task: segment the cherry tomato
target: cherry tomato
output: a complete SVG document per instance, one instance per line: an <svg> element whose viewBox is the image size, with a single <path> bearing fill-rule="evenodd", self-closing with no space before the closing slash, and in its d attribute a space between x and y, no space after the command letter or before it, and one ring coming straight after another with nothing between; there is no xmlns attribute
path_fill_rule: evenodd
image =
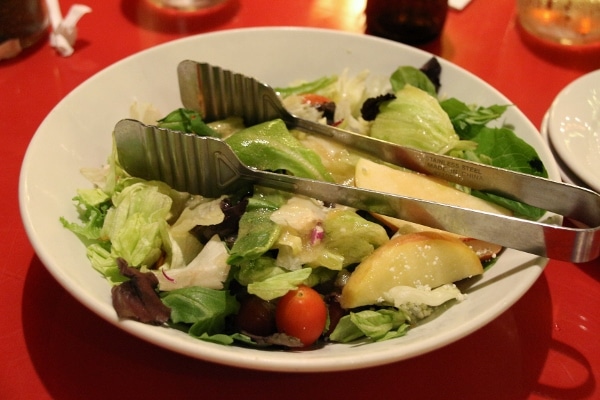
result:
<svg viewBox="0 0 600 400"><path fill-rule="evenodd" d="M295 290L291 290L279 300L276 309L276 322L278 331L297 338L302 342L305 347L314 343L324 331L327 320L327 308L324 301L318 292L308 286L302 285Z"/></svg>
<svg viewBox="0 0 600 400"><path fill-rule="evenodd" d="M309 94L306 94L302 95L302 100L304 103L308 103L310 105L317 106L331 102L332 100L325 96L317 94L311 94L313 93Z"/></svg>

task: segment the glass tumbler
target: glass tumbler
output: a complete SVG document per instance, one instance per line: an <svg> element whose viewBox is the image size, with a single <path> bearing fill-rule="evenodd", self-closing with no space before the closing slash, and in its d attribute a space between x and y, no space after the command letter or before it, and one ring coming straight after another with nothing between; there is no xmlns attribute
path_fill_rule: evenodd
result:
<svg viewBox="0 0 600 400"><path fill-rule="evenodd" d="M448 0L367 0L365 12L366 18L366 33L413 45L423 44L435 40L441 33L445 23L448 10Z"/></svg>
<svg viewBox="0 0 600 400"><path fill-rule="evenodd" d="M190 12L199 11L207 9L218 6L228 1L229 0L148 0L152 3L157 6L162 8L180 11L185 12Z"/></svg>
<svg viewBox="0 0 600 400"><path fill-rule="evenodd" d="M586 45L594 43L600 43L600 0L517 0L517 10L518 20L524 30L536 37L552 42L568 45Z"/></svg>

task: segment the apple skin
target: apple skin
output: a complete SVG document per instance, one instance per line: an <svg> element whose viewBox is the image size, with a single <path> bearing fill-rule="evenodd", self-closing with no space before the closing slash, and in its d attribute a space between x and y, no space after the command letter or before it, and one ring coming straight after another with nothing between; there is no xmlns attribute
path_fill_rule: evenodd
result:
<svg viewBox="0 0 600 400"><path fill-rule="evenodd" d="M460 240L432 232L420 232L397 236L378 248L368 257L359 264L351 275L343 288L340 303L343 308L348 309L381 303L382 295L393 287L400 286L409 286L414 287L427 286L433 289L437 287L483 273L483 268L481 262L473 250Z"/></svg>
<svg viewBox="0 0 600 400"><path fill-rule="evenodd" d="M511 211L505 208L478 198L456 189L449 183L441 179L407 171L397 169L362 158L357 161L355 172L355 183L357 187L423 199L497 214L512 215ZM374 217L399 234L403 234L428 231L446 235L463 241L476 252L482 261L487 261L494 258L503 248L499 245L429 227L411 222L374 213Z"/></svg>
<svg viewBox="0 0 600 400"><path fill-rule="evenodd" d="M468 245L477 255L482 262L492 261L503 249L502 246L477 239L441 230L399 219L380 215L374 215L374 217L391 229L396 232L393 237L412 233L427 232L433 232L451 238L459 240Z"/></svg>

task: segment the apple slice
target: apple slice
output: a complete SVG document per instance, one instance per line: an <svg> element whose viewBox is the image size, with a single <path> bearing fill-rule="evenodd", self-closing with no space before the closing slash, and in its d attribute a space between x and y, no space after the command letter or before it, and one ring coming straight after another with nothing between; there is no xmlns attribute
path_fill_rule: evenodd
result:
<svg viewBox="0 0 600 400"><path fill-rule="evenodd" d="M476 197L470 195L455 188L449 183L441 179L403 170L396 169L362 158L356 163L355 174L355 186L363 188L396 194L453 205L488 212L506 215L512 214L508 209ZM445 233L450 236L466 242L478 254L481 260L488 260L494 257L502 250L501 246L476 239L447 232ZM429 231L441 233L445 231L391 217L380 215L374 216L391 228L402 234L407 233Z"/></svg>
<svg viewBox="0 0 600 400"><path fill-rule="evenodd" d="M379 191L404 195L411 197L453 205L476 210L507 215L511 215L510 211L500 206L468 194L455 188L448 182L438 178L404 170L397 169L362 158L357 161L355 169L355 185L359 187Z"/></svg>
<svg viewBox="0 0 600 400"><path fill-rule="evenodd" d="M369 256L361 262L350 276L346 284L342 289L341 304L343 308L350 309L356 307L381 303L383 294L393 288L399 286L409 286L413 287L426 286L434 288L469 277L483 273L483 267L477 255L465 244L461 241L447 236L431 232L421 232L397 236L378 248Z"/></svg>
<svg viewBox="0 0 600 400"><path fill-rule="evenodd" d="M404 220L376 214L374 216L391 229L395 231L394 236L405 235L411 233L428 232L432 232L452 238L457 239L468 245L477 255L482 262L489 261L496 257L501 252L503 248L502 246L477 239L449 232Z"/></svg>

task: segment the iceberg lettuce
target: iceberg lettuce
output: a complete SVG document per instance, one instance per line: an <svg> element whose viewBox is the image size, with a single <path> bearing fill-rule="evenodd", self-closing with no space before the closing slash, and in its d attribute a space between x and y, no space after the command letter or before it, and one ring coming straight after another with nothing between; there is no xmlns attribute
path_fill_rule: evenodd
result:
<svg viewBox="0 0 600 400"><path fill-rule="evenodd" d="M186 287L197 286L214 289L224 289L224 283L228 278L230 267L227 262L228 252L227 248L216 234L202 249L194 259L188 264L181 268L166 269L163 265L158 271L152 271L157 277L160 291L168 291Z"/></svg>
<svg viewBox="0 0 600 400"><path fill-rule="evenodd" d="M311 150L305 147L290 133L282 120L278 119L250 127L235 133L224 140L229 144L241 161L247 165L261 170L272 171L286 171L290 174L300 177L318 180L332 181L330 174L324 166L319 156Z"/></svg>
<svg viewBox="0 0 600 400"><path fill-rule="evenodd" d="M437 98L426 92L407 83L403 88L396 92L396 98L381 104L379 113L372 124L370 135L375 138L414 148L442 154L447 154L454 150L474 149L474 142L462 141L455 131L449 116L440 105Z"/></svg>
<svg viewBox="0 0 600 400"><path fill-rule="evenodd" d="M101 235L112 243L111 253L114 258L122 257L132 266L150 266L156 262L161 255L162 236L167 227L166 220L170 212L172 201L170 197L159 190L158 186L149 184L135 183L113 196L113 207L107 212Z"/></svg>

